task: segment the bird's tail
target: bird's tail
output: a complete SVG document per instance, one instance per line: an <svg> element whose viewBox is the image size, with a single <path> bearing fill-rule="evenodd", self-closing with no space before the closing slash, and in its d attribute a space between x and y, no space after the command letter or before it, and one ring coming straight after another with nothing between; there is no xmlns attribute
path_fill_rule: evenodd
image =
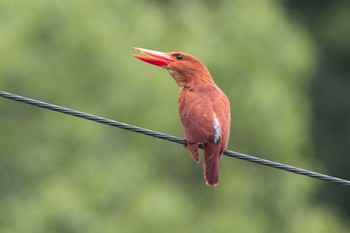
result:
<svg viewBox="0 0 350 233"><path fill-rule="evenodd" d="M204 162L203 166L204 170L204 177L208 186L216 186L218 185L219 173L219 161L221 152L220 149L220 144L216 144L209 142L205 145L204 150Z"/></svg>

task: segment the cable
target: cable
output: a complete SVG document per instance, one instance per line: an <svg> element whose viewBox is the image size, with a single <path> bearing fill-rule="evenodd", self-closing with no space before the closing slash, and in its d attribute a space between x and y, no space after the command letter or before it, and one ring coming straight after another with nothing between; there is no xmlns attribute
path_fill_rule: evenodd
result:
<svg viewBox="0 0 350 233"><path fill-rule="evenodd" d="M9 99L28 104L58 112L92 121L128 130L150 136L162 139L180 144L185 144L186 140L181 138L151 130L120 122L101 117L86 113L70 109L63 107L40 101L17 95L2 91L0 91L0 96ZM232 157L267 166L297 174L306 176L338 184L350 186L350 181L343 179L307 170L276 162L241 153L228 150L226 150L222 153L227 156Z"/></svg>

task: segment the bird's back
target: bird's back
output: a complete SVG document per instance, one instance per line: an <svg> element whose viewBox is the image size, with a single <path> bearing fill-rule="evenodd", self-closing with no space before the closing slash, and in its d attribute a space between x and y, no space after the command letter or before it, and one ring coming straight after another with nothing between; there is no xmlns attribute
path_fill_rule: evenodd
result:
<svg viewBox="0 0 350 233"><path fill-rule="evenodd" d="M179 112L185 136L187 141L195 143L204 144L210 141L216 143L220 141L221 147L224 151L227 147L230 129L230 104L225 94L214 84L204 84L189 88L183 88L179 97Z"/></svg>

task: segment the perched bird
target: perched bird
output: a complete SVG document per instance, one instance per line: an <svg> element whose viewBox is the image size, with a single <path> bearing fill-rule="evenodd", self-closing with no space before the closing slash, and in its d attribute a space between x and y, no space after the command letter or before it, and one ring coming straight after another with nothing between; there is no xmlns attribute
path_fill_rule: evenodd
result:
<svg viewBox="0 0 350 233"><path fill-rule="evenodd" d="M200 143L204 149L204 177L208 186L214 186L218 185L219 171L219 160L223 151L227 148L230 130L230 104L228 99L221 89L215 84L208 70L204 64L196 58L188 54L181 52L174 52L166 53L140 48L133 48L136 50L148 56L148 57L133 54L135 57L145 62L167 69L180 88L180 94L178 102L180 116L186 141L185 146L198 164L200 160L198 146Z"/></svg>

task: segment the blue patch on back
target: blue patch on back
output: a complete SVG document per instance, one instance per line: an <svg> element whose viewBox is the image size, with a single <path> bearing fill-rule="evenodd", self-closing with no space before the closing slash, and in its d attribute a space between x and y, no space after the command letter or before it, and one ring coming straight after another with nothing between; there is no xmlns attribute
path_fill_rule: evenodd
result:
<svg viewBox="0 0 350 233"><path fill-rule="evenodd" d="M217 144L221 135L221 131L220 124L217 118L216 119L216 115L214 115L214 143Z"/></svg>

